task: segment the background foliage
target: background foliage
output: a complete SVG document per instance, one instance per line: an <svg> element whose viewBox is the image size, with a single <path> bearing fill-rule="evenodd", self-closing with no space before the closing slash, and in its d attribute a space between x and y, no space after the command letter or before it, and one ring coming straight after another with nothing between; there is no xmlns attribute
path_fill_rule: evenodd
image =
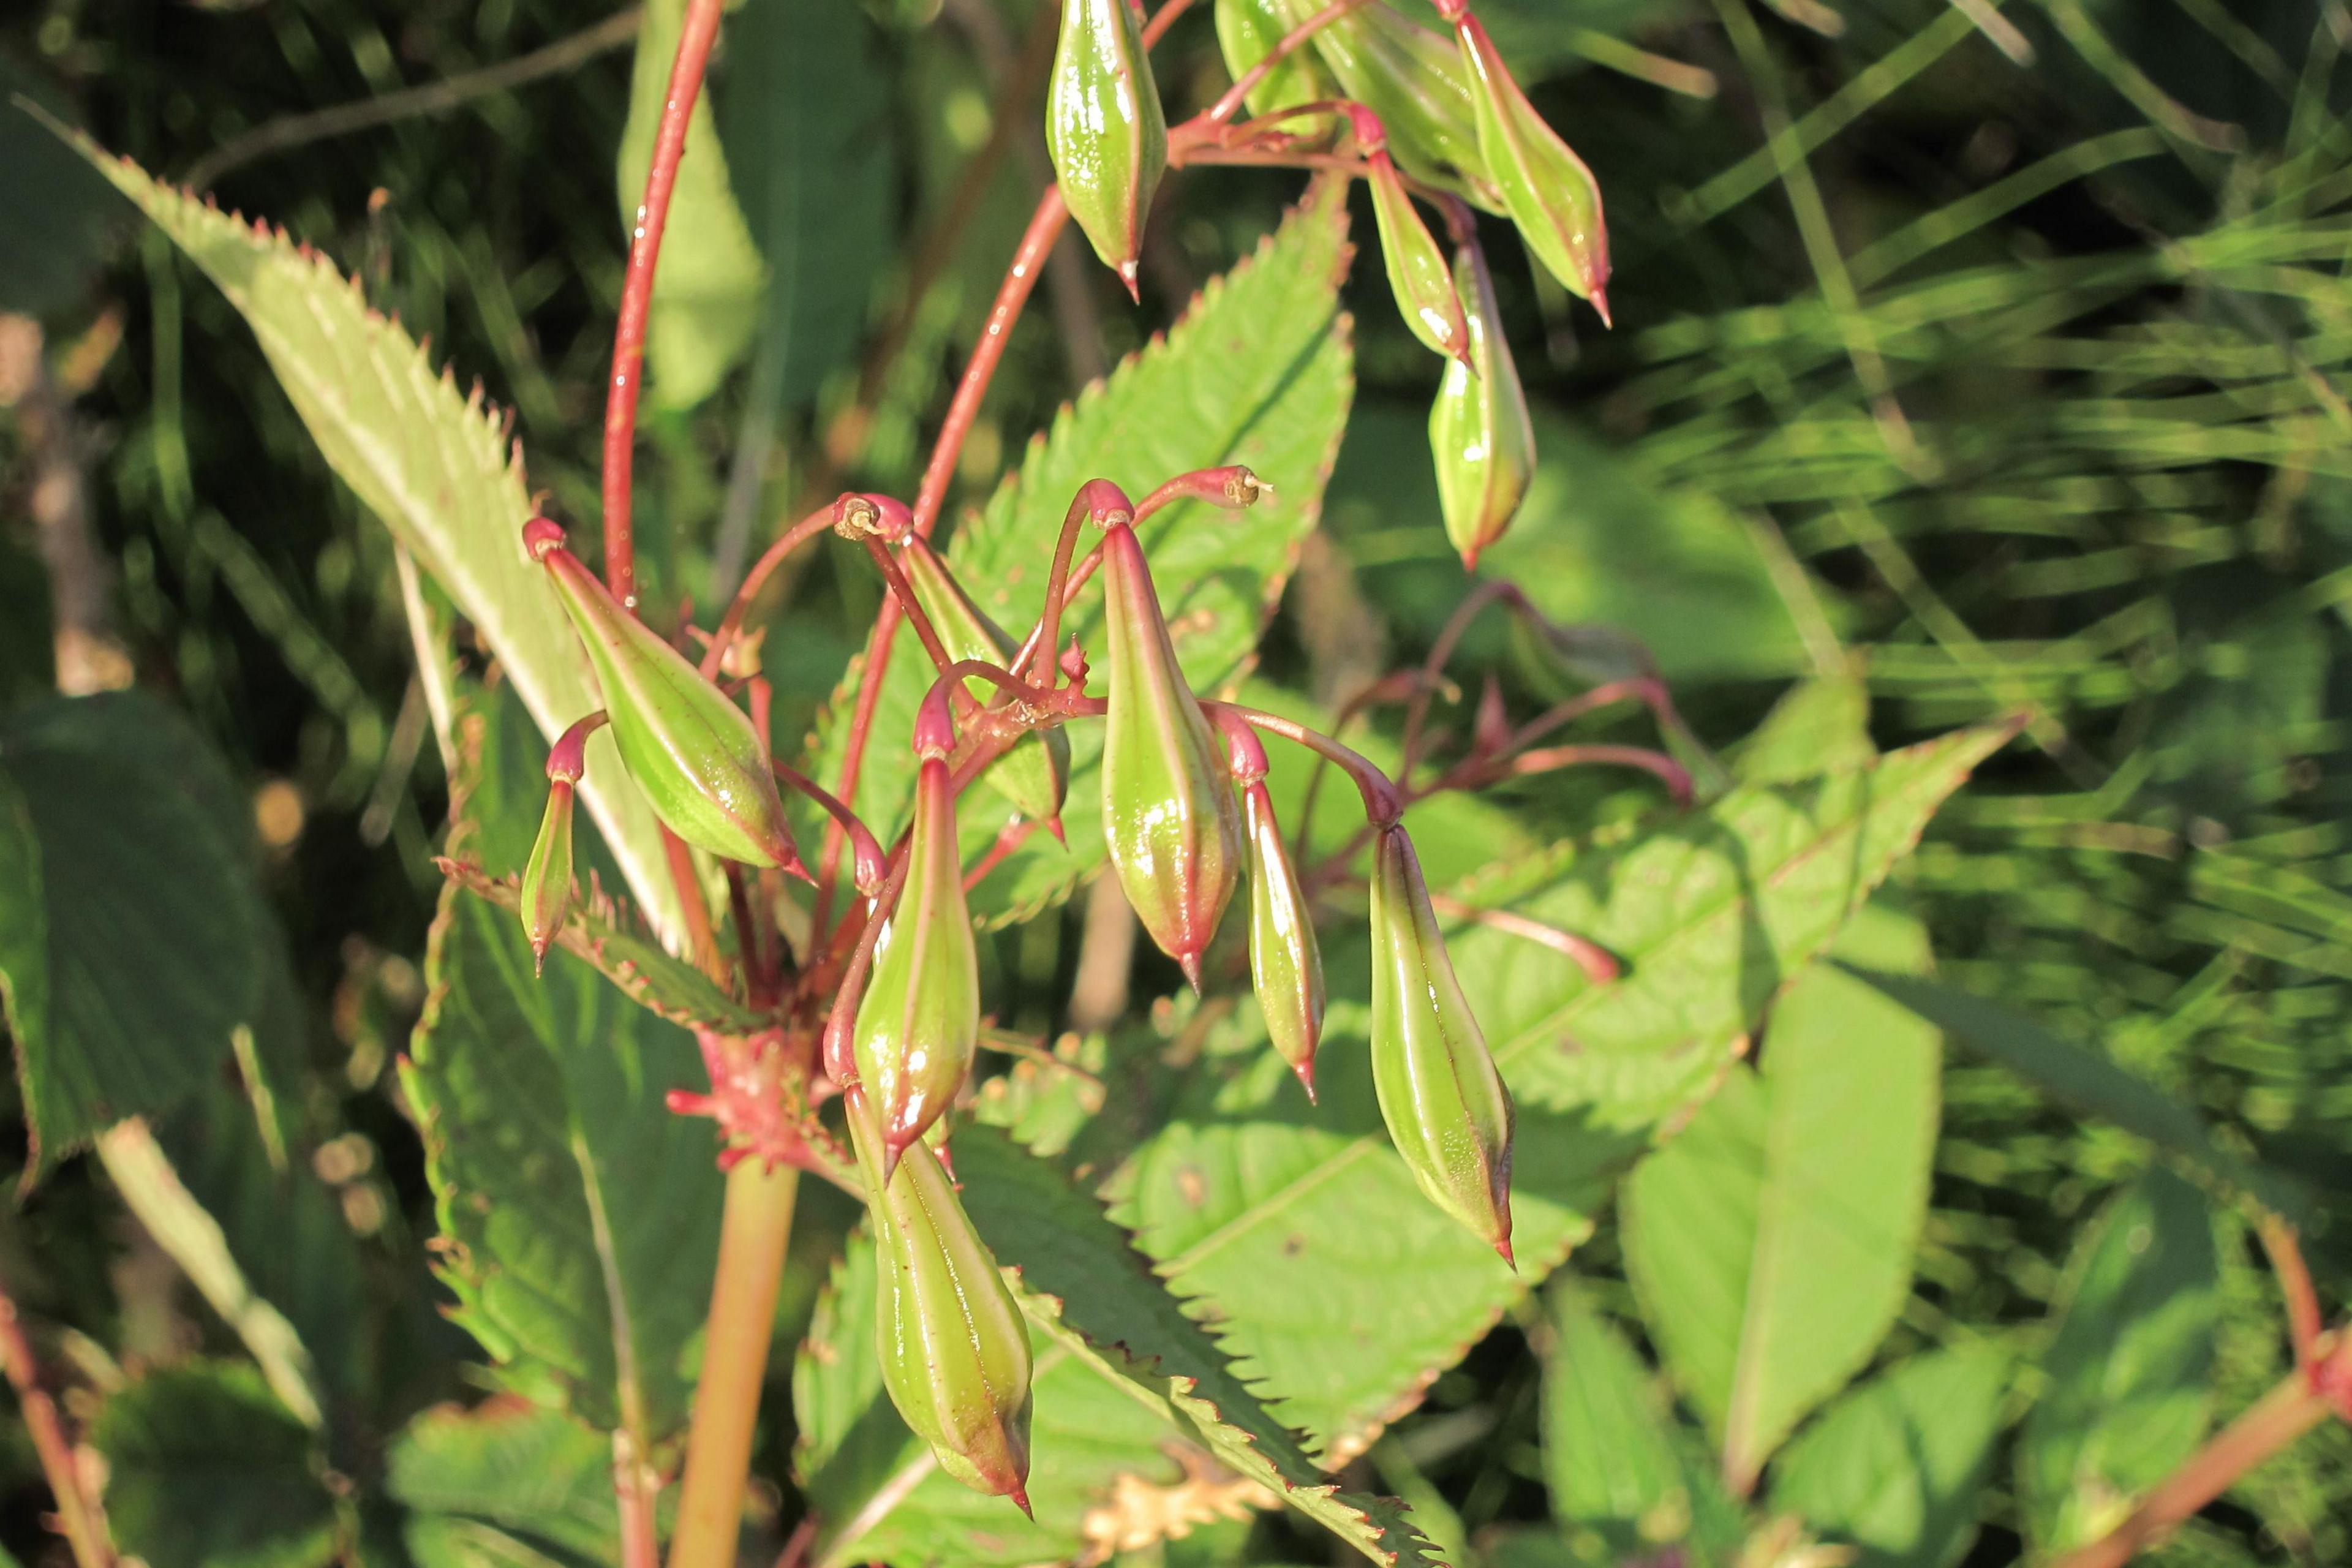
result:
<svg viewBox="0 0 2352 1568"><path fill-rule="evenodd" d="M1010 1563L1130 1542L1135 1562L1286 1563L1328 1549L1257 1488L1340 1483L1305 1511L1401 1542L1393 1501L1456 1563L1622 1562L1680 1542L1724 1561L1784 1520L1870 1563L2000 1563L2089 1535L2284 1370L2276 1302L2239 1200L2253 1194L2309 1223L2322 1293L2341 1300L2352 1265L2325 1219L2352 1188L2352 863L2344 835L2350 17L2335 0L1499 0L1481 11L1604 182L1618 277L1612 334L1496 246L1498 284L1546 465L1526 513L1484 565L1552 615L1632 632L1653 649L1731 791L1657 833L1658 795L1599 771L1415 818L1433 877L1590 935L1636 961L1609 989L1564 976L1557 958L1488 930L1458 954L1500 1057L1523 1048L1522 1258L1571 1262L1531 1294L1409 1198L1336 1008L1325 1110L1311 1120L1257 1047L1248 1006L1156 1003L1172 966L1139 964L1118 1026L1003 1071L961 1135L974 1218L1007 1258L1030 1253L1042 1456L1069 1456L1031 1535L936 1477L862 1538L828 1540L846 1558L939 1544ZM0 965L25 1065L9 1162L39 1182L0 1218L0 1266L105 1461L117 1538L156 1563L604 1560L613 1508L599 1427L674 1435L693 1366L717 1181L701 1125L657 1110L700 1071L681 1032L558 956L534 986L509 921L445 892L432 858L457 797L486 864L520 852L536 772L523 706L573 704L513 651L483 690L482 644L460 626L466 679L446 692L418 679L392 542L446 579L430 501L451 472L487 528L544 491L561 514L593 519L602 374L622 268L619 214L646 127L625 24L601 26L565 69L370 129L223 160L287 117L467 74L596 22L543 0L57 1L0 22L0 68L11 83L163 179L195 178L325 262L142 189L154 228L30 116L0 111L0 305L45 329L59 426L16 387L0 418ZM642 570L656 605L722 599L775 517L849 480L903 494L1044 170L1027 106L956 226L961 171L1042 36L1029 6L747 0L731 15L654 333ZM1123 481L1257 444L1291 510L1202 545L1199 676L1244 670L1264 595L1296 568L1251 672L1253 700L1327 710L1393 663L1418 658L1468 585L1438 531L1422 434L1436 367L1395 321L1375 268L1335 283L1340 213L1314 209L1261 251L1295 176L1208 171L1171 181L1145 255L1140 311L1076 250L1058 260L966 451L959 565L1000 572L1076 474L1133 460ZM905 1436L877 1401L848 1204L814 1195L794 1250L758 1466L771 1550L812 1502L837 1524L901 1471ZM2247 1480L2158 1554L2183 1563L2335 1563L2352 1555L2352 1437L2329 1426ZM62 467L81 488L140 692L63 706L52 696L39 487ZM781 733L822 732L824 704L879 599L862 562L828 545L764 605ZM1042 849L992 884L1009 909L1050 909L982 945L1000 1024L1051 1038L1088 928ZM443 364L513 420L526 481L486 415L388 458L315 431L435 407ZM1487 668L1529 704L1564 689L1557 659L1496 622L1474 634L1459 674ZM15 1428L0 1442L0 1543L41 1560L46 1489ZM1222 85L1205 16L1188 17L1160 56L1172 108ZM1850 921L1848 889L1763 873L1849 843L1885 888ZM331 263L430 357L357 300L325 329L291 308ZM1234 267L1167 346L1055 413ZM1920 822L1996 735L1952 730L2025 715L1906 858ZM1697 847L1739 845L1762 892L1706 882ZM1633 1163L1656 1113L1722 1084L1660 1152ZM455 608L509 650L531 627L493 633L495 584ZM1594 1048L1570 1061L1528 1047L1571 1026Z"/></svg>

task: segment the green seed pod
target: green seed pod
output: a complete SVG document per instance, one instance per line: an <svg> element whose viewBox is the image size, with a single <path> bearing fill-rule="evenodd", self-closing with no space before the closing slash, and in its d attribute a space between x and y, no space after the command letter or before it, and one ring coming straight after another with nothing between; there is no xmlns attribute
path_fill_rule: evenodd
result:
<svg viewBox="0 0 2352 1568"><path fill-rule="evenodd" d="M1489 211L1503 211L1501 195L1491 180L1479 144L1470 79L1454 42L1379 0L1370 0L1314 33L1313 48L1348 98L1372 110L1385 126L1397 163L1416 179L1455 191ZM1323 0L1278 0L1289 26L1303 24L1323 8Z"/></svg>
<svg viewBox="0 0 2352 1568"><path fill-rule="evenodd" d="M699 674L692 663L618 605L600 581L564 547L562 530L546 519L536 519L524 529L525 548L545 566L583 645L603 694L622 762L658 817L680 838L718 857L805 876L788 827L764 747L749 717Z"/></svg>
<svg viewBox="0 0 2352 1568"><path fill-rule="evenodd" d="M551 782L541 827L520 882L520 914L535 959L535 971L543 973L544 954L563 922L570 907L573 872L572 820L575 790L573 781L559 779Z"/></svg>
<svg viewBox="0 0 2352 1568"><path fill-rule="evenodd" d="M1215 0L1214 17L1220 48L1230 74L1237 81L1272 52L1290 29L1279 0ZM1311 47L1302 47L1280 61L1245 96L1245 106L1253 115L1263 115L1308 103L1331 101L1342 94Z"/></svg>
<svg viewBox="0 0 2352 1568"><path fill-rule="evenodd" d="M1118 275L1131 295L1135 296L1141 230L1166 163L1166 124L1138 19L1128 0L1064 0L1047 109L1046 137L1064 200L1102 261Z"/></svg>
<svg viewBox="0 0 2352 1568"><path fill-rule="evenodd" d="M1240 820L1222 752L1179 666L1142 550L1129 524L1120 521L1105 531L1100 573L1106 584L1108 710L1102 764L1103 810L1108 856L1129 900L1155 942L1178 962L1197 989L1202 959L1234 889L1244 854Z"/></svg>
<svg viewBox="0 0 2352 1568"><path fill-rule="evenodd" d="M941 558L922 539L908 537L900 558L916 597L953 660L980 659L1009 668L1019 647L967 595ZM1060 815L1067 789L1071 756L1068 737L1057 727L1031 732L1016 742L979 775L979 779L1009 802L1023 817L1044 824L1059 839L1062 836ZM972 696L985 701L996 695L992 683L976 678L964 683Z"/></svg>
<svg viewBox="0 0 2352 1568"><path fill-rule="evenodd" d="M1591 301L1607 324L1610 319L1605 289L1611 272L1600 190L1589 168L1535 110L1477 19L1464 12L1455 22L1462 55L1471 71L1478 140L1487 169L1527 246L1567 289Z"/></svg>
<svg viewBox="0 0 2352 1568"><path fill-rule="evenodd" d="M950 1105L970 1072L980 1035L980 985L976 946L963 884L945 747L924 756L919 766L905 882L879 944L871 978L856 1014L853 1047L857 1079L879 1124L886 1175Z"/></svg>
<svg viewBox="0 0 2352 1568"><path fill-rule="evenodd" d="M1269 1039L1297 1077L1311 1101L1315 1097L1313 1068L1326 1004L1326 989L1312 916L1265 785L1267 764L1263 746L1246 728L1235 724L1227 729L1228 753L1234 778L1243 789L1243 813L1250 856L1251 918L1249 946L1254 984Z"/></svg>
<svg viewBox="0 0 2352 1568"><path fill-rule="evenodd" d="M1430 417L1429 435L1445 530L1467 568L1474 570L1482 552L1507 531L1525 498L1536 468L1535 440L1525 395L1501 326L1491 279L1483 255L1474 244L1457 249L1454 274L1468 334L1468 356L1447 363Z"/></svg>
<svg viewBox="0 0 2352 1568"><path fill-rule="evenodd" d="M1514 1110L1446 953L1415 852L1402 826L1391 824L1378 835L1370 888L1370 930L1372 944L1371 1055L1378 1100L1396 1149L1427 1196L1512 1262L1509 1191Z"/></svg>
<svg viewBox="0 0 2352 1568"><path fill-rule="evenodd" d="M1379 118L1357 105L1349 108L1358 144L1370 165L1370 185L1386 274L1401 314L1416 337L1439 355L1467 362L1470 350L1463 308L1446 259L1414 207L1390 153Z"/></svg>
<svg viewBox="0 0 2352 1568"><path fill-rule="evenodd" d="M938 1155L918 1140L886 1183L880 1169L879 1132L861 1091L850 1090L850 1125L867 1187L877 1246L878 1352L887 1391L912 1431L929 1444L942 1468L979 1492L1009 1497L1026 1512L1033 1361L1026 1325L991 1254L969 1220Z"/></svg>

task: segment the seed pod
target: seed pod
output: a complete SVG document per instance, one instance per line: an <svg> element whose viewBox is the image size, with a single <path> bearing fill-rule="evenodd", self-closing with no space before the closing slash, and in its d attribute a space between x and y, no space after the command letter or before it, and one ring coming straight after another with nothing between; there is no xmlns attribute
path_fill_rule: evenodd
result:
<svg viewBox="0 0 2352 1568"><path fill-rule="evenodd" d="M622 762L658 817L684 841L721 858L806 876L788 828L764 748L750 719L673 647L618 605L602 583L564 547L562 530L549 520L536 519L524 529L525 548L545 566L583 645L602 691Z"/></svg>
<svg viewBox="0 0 2352 1568"><path fill-rule="evenodd" d="M520 914L534 956L536 972L543 973L544 953L562 927L570 907L573 869L572 832L574 782L559 778L551 782L540 830L520 881Z"/></svg>
<svg viewBox="0 0 2352 1568"><path fill-rule="evenodd" d="M1402 825L1391 825L1378 835L1370 888L1370 928L1372 947L1371 1054L1377 1095L1394 1145L1426 1195L1512 1262L1509 1191L1514 1110L1447 955L1415 852Z"/></svg>
<svg viewBox="0 0 2352 1568"><path fill-rule="evenodd" d="M1027 1512L1032 1361L1026 1325L990 1253L967 1217L938 1156L918 1140L885 1182L872 1112L860 1091L851 1090L850 1124L867 1186L877 1247L878 1351L886 1388L910 1429L930 1445L942 1468L977 1491L1008 1497Z"/></svg>
<svg viewBox="0 0 2352 1568"><path fill-rule="evenodd" d="M1598 185L1586 164L1535 110L1477 19L1465 11L1455 22L1462 55L1471 71L1478 140L1486 165L1527 246L1567 289L1592 302L1606 325L1610 320L1605 289L1610 273L1606 231Z"/></svg>
<svg viewBox="0 0 2352 1568"><path fill-rule="evenodd" d="M1400 312L1416 337L1439 355L1467 362L1470 351L1464 310L1446 259L1414 207L1390 153L1384 131L1377 117L1358 106L1349 106L1356 139L1370 167L1370 185L1386 274Z"/></svg>
<svg viewBox="0 0 2352 1568"><path fill-rule="evenodd" d="M1454 278L1468 332L1469 354L1446 365L1430 417L1429 434L1445 531L1467 567L1474 570L1482 552L1507 531L1525 498L1536 467L1535 440L1524 391L1502 329L1490 276L1479 247L1470 243L1456 250Z"/></svg>
<svg viewBox="0 0 2352 1568"><path fill-rule="evenodd" d="M1325 1009L1326 993L1318 946L1308 905L1276 820L1265 782L1267 765L1263 746L1246 728L1235 724L1227 730L1229 761L1243 793L1243 812L1250 855L1251 916L1250 952L1254 984L1269 1039L1298 1078L1311 1100L1315 1098L1313 1066Z"/></svg>
<svg viewBox="0 0 2352 1568"><path fill-rule="evenodd" d="M1117 272L1133 297L1136 293L1140 233L1166 162L1166 124L1137 16L1128 0L1064 0L1047 109L1047 139L1064 201L1104 263Z"/></svg>
<svg viewBox="0 0 2352 1568"><path fill-rule="evenodd" d="M878 1123L886 1180L905 1150L940 1117L970 1073L980 1033L980 991L976 946L963 885L947 755L951 740L928 735L921 752L905 881L878 947L872 975L856 1014L853 1047L857 1079Z"/></svg>
<svg viewBox="0 0 2352 1568"><path fill-rule="evenodd" d="M1230 73L1236 82L1271 53L1291 28L1279 0L1215 0L1214 17L1220 48ZM1246 109L1255 116L1308 103L1330 101L1342 94L1311 47L1301 47L1276 65L1245 96Z"/></svg>
<svg viewBox="0 0 2352 1568"><path fill-rule="evenodd" d="M1316 53L1349 98L1373 111L1386 128L1397 163L1416 179L1458 192L1489 211L1503 211L1501 195L1489 176L1478 138L1470 79L1453 40L1415 22L1381 0L1369 0L1312 35ZM1289 26L1302 25L1323 8L1323 0L1279 0Z"/></svg>
<svg viewBox="0 0 2352 1568"><path fill-rule="evenodd" d="M940 555L919 538L908 537L900 558L916 598L953 660L981 659L1009 668L1019 646L970 598ZM1033 731L1017 742L979 775L980 780L1009 802L1023 817L1045 825L1058 838L1062 837L1060 815L1066 794L1070 766L1070 743L1064 731L1057 727ZM986 700L996 693L991 682L974 678L964 684L974 697Z"/></svg>
<svg viewBox="0 0 2352 1568"><path fill-rule="evenodd" d="M1200 983L1201 961L1235 886L1243 855L1241 823L1221 751L1179 666L1144 556L1131 527L1122 521L1105 530L1101 572L1106 586L1108 712L1102 764L1103 810L1108 855L1132 908L1157 944L1177 961L1196 988Z"/></svg>

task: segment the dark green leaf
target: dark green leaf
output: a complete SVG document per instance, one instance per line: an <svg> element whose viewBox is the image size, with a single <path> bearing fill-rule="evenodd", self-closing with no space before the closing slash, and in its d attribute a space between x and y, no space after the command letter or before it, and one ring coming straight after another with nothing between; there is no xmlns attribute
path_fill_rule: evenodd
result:
<svg viewBox="0 0 2352 1568"><path fill-rule="evenodd" d="M2221 1312L2221 1286L2211 1217L2203 1194L2166 1170L2156 1169L2115 1201L2086 1237L2073 1261L2056 1334L2042 1360L2049 1385L2028 1416L2019 1451L2019 1491L2029 1538L2040 1551L2054 1553L2095 1538L2116 1522L2140 1493L2170 1472L2202 1439L2211 1413L2213 1341Z"/></svg>
<svg viewBox="0 0 2352 1568"><path fill-rule="evenodd" d="M1815 1534L1858 1546L1860 1568L1947 1568L1965 1552L1976 1532L1982 1494L2002 1423L2011 1359L2001 1346L1983 1345L1929 1352L1905 1362L1847 1394L1774 1463L1773 1509L1797 1514Z"/></svg>
<svg viewBox="0 0 2352 1568"><path fill-rule="evenodd" d="M406 1548L418 1568L481 1568L508 1563L599 1563L612 1562L618 1535L610 1442L565 1415L507 1395L470 1409L444 1406L427 1410L410 1422L391 1446L384 1489L408 1510L402 1524Z"/></svg>
<svg viewBox="0 0 2352 1568"><path fill-rule="evenodd" d="M68 1152L121 1117L168 1110L221 1071L234 1047L248 1075L266 1084L285 1074L302 1050L281 931L256 884L249 814L221 763L177 714L139 692L45 701L0 725L0 767L13 783L14 805L0 798L1 835L0 866L12 911L0 936L26 1109L34 1141L34 1166Z"/></svg>
<svg viewBox="0 0 2352 1568"><path fill-rule="evenodd" d="M280 1405L253 1369L241 1363L196 1362L162 1370L131 1384L107 1400L89 1438L108 1465L105 1510L117 1542L154 1568L305 1568L330 1561L336 1550L337 1512L310 1452L310 1435Z"/></svg>

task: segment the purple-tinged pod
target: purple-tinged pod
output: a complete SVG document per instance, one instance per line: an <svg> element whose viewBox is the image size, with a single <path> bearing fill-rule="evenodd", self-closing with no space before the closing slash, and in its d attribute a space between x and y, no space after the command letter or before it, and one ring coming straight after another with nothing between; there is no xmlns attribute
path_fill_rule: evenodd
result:
<svg viewBox="0 0 2352 1568"><path fill-rule="evenodd" d="M1238 809L1221 747L1181 672L1141 547L1131 527L1122 521L1105 529L1101 572L1106 585L1107 711L1102 767L1104 824L1109 859L1139 921L1157 944L1178 962L1197 989L1202 959L1234 891L1244 853Z"/></svg>
<svg viewBox="0 0 2352 1568"><path fill-rule="evenodd" d="M878 1352L887 1392L911 1430L929 1445L942 1468L979 1492L1007 1497L1027 1512L1033 1363L1027 1328L992 1256L970 1222L940 1157L919 1139L886 1181L872 1112L860 1090L849 1090L850 1127L867 1189L877 1251Z"/></svg>
<svg viewBox="0 0 2352 1568"><path fill-rule="evenodd" d="M900 559L915 596L952 659L982 660L1009 669L1019 646L971 600L941 558L923 540L908 538ZM1020 739L979 775L979 780L1009 802L1023 817L1044 825L1061 838L1060 815L1067 792L1071 755L1069 739L1059 726L1033 731ZM984 702L993 699L997 689L986 679L973 679L964 683L971 695Z"/></svg>
<svg viewBox="0 0 2352 1568"><path fill-rule="evenodd" d="M977 952L959 857L955 808L946 758L953 740L927 724L919 729L919 771L905 880L878 944L873 973L857 1010L853 1039L856 1075L878 1123L886 1176L948 1108L970 1074L980 1033L980 986ZM938 707L937 730L946 731L944 701L926 702L926 718Z"/></svg>
<svg viewBox="0 0 2352 1568"><path fill-rule="evenodd" d="M1402 825L1391 825L1377 834L1370 889L1372 963L1370 1051L1378 1099L1394 1145L1426 1195L1513 1263L1509 1193L1515 1109L1450 963L1413 847Z"/></svg>
<svg viewBox="0 0 2352 1568"><path fill-rule="evenodd" d="M1280 0L1215 0L1214 21L1221 51L1230 75L1237 82L1269 55L1291 29ZM1244 102L1251 115L1267 115L1281 110L1337 100L1342 93L1311 47L1297 49L1274 66L1245 96ZM1311 129L1311 122L1302 119L1295 123L1302 130Z"/></svg>
<svg viewBox="0 0 2352 1568"><path fill-rule="evenodd" d="M1536 445L1526 397L1502 326L1490 275L1478 247L1465 244L1456 251L1454 277L1468 333L1468 357L1447 363L1430 417L1429 435L1445 531L1468 569L1475 570L1482 552L1504 534L1522 504L1536 470Z"/></svg>
<svg viewBox="0 0 2352 1568"><path fill-rule="evenodd" d="M1417 212L1389 151L1384 131L1377 116L1357 105L1349 109L1360 149L1370 165L1370 186L1386 275L1401 315L1417 338L1439 355L1468 363L1470 350L1464 310L1446 258Z"/></svg>
<svg viewBox="0 0 2352 1568"><path fill-rule="evenodd" d="M1132 297L1137 293L1140 235L1165 165L1168 131L1136 11L1126 0L1061 0L1062 14L1047 105L1047 140L1063 199L1102 261L1118 275Z"/></svg>
<svg viewBox="0 0 2352 1568"><path fill-rule="evenodd" d="M1265 781L1267 764L1263 746L1249 730L1235 722L1226 731L1230 765L1242 793L1242 809L1249 853L1251 909L1250 953L1254 984L1270 1041L1300 1080L1310 1100L1315 1098L1313 1068L1326 1006L1326 988L1312 913L1279 826Z"/></svg>
<svg viewBox="0 0 2352 1568"><path fill-rule="evenodd" d="M1567 289L1592 303L1606 325L1611 319L1605 292L1611 268L1600 189L1589 168L1533 108L1479 21L1464 10L1454 22L1464 60L1469 65L1479 142L1487 171L1528 247Z"/></svg>
<svg viewBox="0 0 2352 1568"><path fill-rule="evenodd" d="M766 752L750 718L676 649L619 605L601 582L565 547L562 529L547 519L535 519L523 529L526 549L544 566L583 643L602 692L622 763L656 815L680 839L723 858L806 876L791 835Z"/></svg>

